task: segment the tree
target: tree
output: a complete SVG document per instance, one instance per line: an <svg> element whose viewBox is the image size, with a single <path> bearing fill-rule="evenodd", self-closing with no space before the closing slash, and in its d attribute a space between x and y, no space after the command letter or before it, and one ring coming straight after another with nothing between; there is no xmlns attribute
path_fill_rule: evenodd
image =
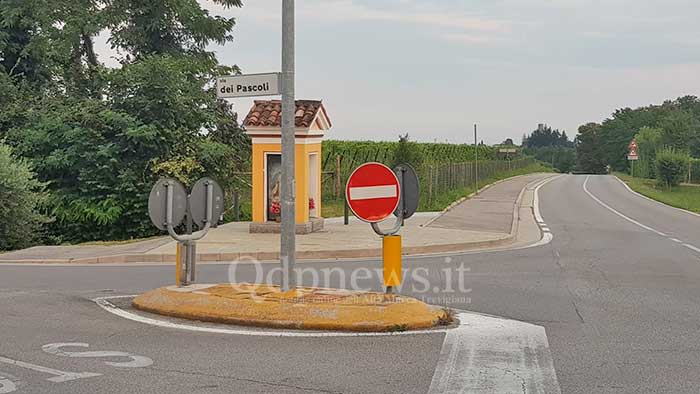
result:
<svg viewBox="0 0 700 394"><path fill-rule="evenodd" d="M408 164L417 169L423 162L423 156L421 153L419 145L412 141L411 142L408 134L399 135L399 142L394 152L394 157L392 167L401 164Z"/></svg>
<svg viewBox="0 0 700 394"><path fill-rule="evenodd" d="M11 250L30 246L43 237L42 228L50 219L39 211L45 197L43 190L44 184L38 181L29 163L24 159L15 156L9 146L0 143L0 218L0 250Z"/></svg>
<svg viewBox="0 0 700 394"><path fill-rule="evenodd" d="M658 185L669 189L680 184L687 173L689 157L686 153L678 151L673 148L665 148L658 151L656 155L656 170Z"/></svg>
<svg viewBox="0 0 700 394"><path fill-rule="evenodd" d="M49 11L51 7L46 0L0 0L0 70L13 79L19 78L37 88L42 87L50 82L55 64L54 54L50 38L52 20Z"/></svg>
<svg viewBox="0 0 700 394"><path fill-rule="evenodd" d="M537 148L557 146L558 147L572 147L572 143L568 138L565 132L561 132L558 130L554 130L549 126L544 126L532 131L530 135L526 135L523 139L523 146L530 148Z"/></svg>
<svg viewBox="0 0 700 394"><path fill-rule="evenodd" d="M604 160L600 153L600 134L602 126L595 123L590 123L580 127L576 141L577 161L577 169L585 173L602 174L606 173L607 164Z"/></svg>
<svg viewBox="0 0 700 394"><path fill-rule="evenodd" d="M168 141L160 135L154 126L143 124L129 115L111 110L103 101L88 99L47 100L45 110L34 112L29 119L28 126L10 131L8 139L22 156L31 160L41 180L47 182L50 194L47 203L56 219L47 229L62 242L69 241L120 239L152 235L154 231L146 213L146 205L150 188L155 180L151 167L153 158L158 157L167 149Z"/></svg>
<svg viewBox="0 0 700 394"><path fill-rule="evenodd" d="M222 45L233 40L231 32L235 24L235 19L209 15L208 11L202 8L197 0L164 0L152 1L130 0L105 0L106 5L104 12L108 27L112 33L110 41L113 47L127 51L131 56L123 60L126 62L135 61L143 57L156 54L176 55L181 54L198 55L213 58L211 52L206 52L206 47L212 42ZM243 6L241 0L213 0L212 2L226 8Z"/></svg>
<svg viewBox="0 0 700 394"><path fill-rule="evenodd" d="M635 169L635 173L644 178L655 178L656 158L656 151L662 147L663 130L658 128L644 127L640 131L635 137L639 147L638 151L639 155L638 165Z"/></svg>

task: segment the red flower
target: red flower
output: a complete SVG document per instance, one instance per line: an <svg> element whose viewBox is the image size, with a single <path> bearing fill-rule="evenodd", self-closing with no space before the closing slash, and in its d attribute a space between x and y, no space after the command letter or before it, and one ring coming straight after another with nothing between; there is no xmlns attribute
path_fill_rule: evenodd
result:
<svg viewBox="0 0 700 394"><path fill-rule="evenodd" d="M279 215L281 212L281 207L279 202L273 202L271 205L270 209L270 213L274 215Z"/></svg>
<svg viewBox="0 0 700 394"><path fill-rule="evenodd" d="M316 206L315 201L313 198L309 198L309 209L314 210Z"/></svg>

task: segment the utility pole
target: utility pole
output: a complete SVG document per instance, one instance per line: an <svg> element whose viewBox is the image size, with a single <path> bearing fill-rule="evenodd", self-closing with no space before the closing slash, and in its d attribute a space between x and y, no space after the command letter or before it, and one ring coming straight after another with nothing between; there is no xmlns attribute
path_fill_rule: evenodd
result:
<svg viewBox="0 0 700 394"><path fill-rule="evenodd" d="M477 124L474 124L474 130L475 152L475 193L479 194L478 193L479 189L479 183L478 177L479 179L478 162L478 145L477 128Z"/></svg>
<svg viewBox="0 0 700 394"><path fill-rule="evenodd" d="M280 259L282 271L281 287L282 291L289 291L296 287L296 279L294 270L296 253L295 220L295 197L296 192L295 169L295 113L296 109L295 96L295 4L294 0L282 0L282 120L281 139L282 151L281 176L282 180L281 187L281 236Z"/></svg>

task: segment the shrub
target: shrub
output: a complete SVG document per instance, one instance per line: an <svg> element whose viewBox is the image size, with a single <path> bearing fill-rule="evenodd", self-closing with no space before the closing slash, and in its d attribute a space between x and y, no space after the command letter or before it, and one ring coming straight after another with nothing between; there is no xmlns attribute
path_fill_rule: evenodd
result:
<svg viewBox="0 0 700 394"><path fill-rule="evenodd" d="M42 226L48 221L47 217L41 214L38 210L45 197L44 190L44 184L38 181L28 162L13 155L10 147L1 143L0 145L0 250L11 250L30 246L42 238Z"/></svg>
<svg viewBox="0 0 700 394"><path fill-rule="evenodd" d="M689 155L687 153L678 151L672 148L664 148L656 152L656 173L658 184L663 187L670 188L678 185L683 181L684 177L687 173L689 159Z"/></svg>
<svg viewBox="0 0 700 394"><path fill-rule="evenodd" d="M393 167L400 164L409 164L415 168L419 167L423 162L423 157L419 145L415 142L409 140L409 134L399 136L399 141L394 151L394 156L392 166Z"/></svg>

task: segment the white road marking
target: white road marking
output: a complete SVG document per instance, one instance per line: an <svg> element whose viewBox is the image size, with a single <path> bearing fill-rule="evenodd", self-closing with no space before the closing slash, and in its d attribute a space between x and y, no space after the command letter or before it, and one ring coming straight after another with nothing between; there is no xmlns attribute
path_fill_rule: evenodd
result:
<svg viewBox="0 0 700 394"><path fill-rule="evenodd" d="M390 198L396 197L398 193L396 185L382 185L380 186L355 187L349 188L349 198L352 200L365 200L369 199Z"/></svg>
<svg viewBox="0 0 700 394"><path fill-rule="evenodd" d="M108 299L129 298L134 296L114 296L100 298L93 300L103 309L118 316L141 323L167 328L207 333L271 337L368 337L418 335L446 333L439 360L431 385L429 393L504 393L515 387L520 394L524 389L530 392L559 394L560 390L553 365L544 328L526 323L473 313L463 312L457 314L460 324L457 328L386 333L305 332L291 331L261 331L208 327L177 323L149 318L125 311L112 304Z"/></svg>
<svg viewBox="0 0 700 394"><path fill-rule="evenodd" d="M621 213L608 205L602 201L594 195L588 190L587 186L590 176L587 176L584 182L583 187L584 191L595 201L602 206L622 218L644 229L664 237L667 237L667 234L654 229L639 222Z"/></svg>
<svg viewBox="0 0 700 394"><path fill-rule="evenodd" d="M427 394L488 393L548 393L561 394L550 352L546 333L543 327L517 321L481 315L462 316L459 313L458 318L468 319L469 323L450 331L446 335L436 369Z"/></svg>
<svg viewBox="0 0 700 394"><path fill-rule="evenodd" d="M133 355L129 353L117 351L99 351L77 352L72 352L61 350L62 347L81 347L86 348L90 345L86 343L55 343L53 344L48 344L43 346L42 349L46 353L58 356L78 358L96 358L119 357L129 358L132 360L127 362L103 362L106 364L114 367L125 368L140 368L149 366L153 364L153 360L145 356Z"/></svg>
<svg viewBox="0 0 700 394"><path fill-rule="evenodd" d="M682 243L684 242L680 240L675 238L668 238L672 241L678 243Z"/></svg>
<svg viewBox="0 0 700 394"><path fill-rule="evenodd" d="M653 199L635 191L628 185L623 181L617 177L615 177L628 191L640 197L656 204L682 212L696 217L700 217L700 214L680 208L674 207Z"/></svg>
<svg viewBox="0 0 700 394"><path fill-rule="evenodd" d="M412 331L382 333L344 332L310 332L285 330L265 331L260 331L241 329L210 327L179 323L151 318L143 316L123 310L110 302L109 299L130 298L136 297L132 295L128 296L114 296L97 298L93 300L103 309L113 314L132 321L159 327L197 332L221 334L266 337L369 337L390 336L434 334L445 333L449 329L420 330Z"/></svg>
<svg viewBox="0 0 700 394"><path fill-rule="evenodd" d="M700 253L700 248L698 248L692 245L684 243L683 246L684 246L696 252Z"/></svg>
<svg viewBox="0 0 700 394"><path fill-rule="evenodd" d="M0 376L0 394L6 394L11 393L17 390L15 383L10 380Z"/></svg>
<svg viewBox="0 0 700 394"><path fill-rule="evenodd" d="M85 378L100 376L102 375L98 373L82 372L78 373L72 372L66 372L21 361L3 357L0 357L0 363L3 363L51 375L55 376L46 380L57 383L58 383Z"/></svg>

